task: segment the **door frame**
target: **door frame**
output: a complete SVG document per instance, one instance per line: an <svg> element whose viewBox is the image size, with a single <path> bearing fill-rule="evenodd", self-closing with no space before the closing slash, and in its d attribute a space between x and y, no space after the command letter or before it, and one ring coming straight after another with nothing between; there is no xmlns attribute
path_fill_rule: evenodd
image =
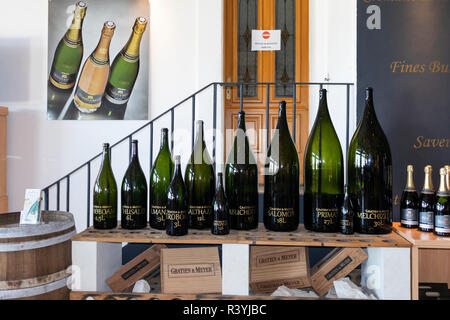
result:
<svg viewBox="0 0 450 320"><path fill-rule="evenodd" d="M237 52L238 40L237 30L238 26L237 20L238 0L223 0L223 82L237 82L237 62L238 56ZM309 0L296 0L296 6L296 33L295 82L309 82ZM297 121L296 132L296 137L301 142L296 141L301 167L300 180L303 184L303 157L309 133L309 86L296 86L296 120L301 112L301 120ZM226 130L234 127L227 119L227 110L239 110L240 100L237 87L231 87L231 101L227 101L227 88L223 87L224 149L224 164L228 155ZM261 3L258 7L258 29L265 30L275 30L275 15L271 13L275 11L275 0L257 0ZM275 74L270 72L275 69L275 51L259 51L257 59L259 66L269 65L269 68L264 68L257 74L257 82L275 82ZM258 86L256 98L245 98L244 105L250 115L252 110L259 109L261 105L266 105L266 86ZM275 97L275 86L271 85L270 90L269 112L271 116L278 113L278 105L281 100L285 100L292 105L292 98ZM291 107L287 110L288 118L293 118L293 111ZM271 127L264 121L263 128ZM272 6L271 11L267 10L267 6Z"/></svg>

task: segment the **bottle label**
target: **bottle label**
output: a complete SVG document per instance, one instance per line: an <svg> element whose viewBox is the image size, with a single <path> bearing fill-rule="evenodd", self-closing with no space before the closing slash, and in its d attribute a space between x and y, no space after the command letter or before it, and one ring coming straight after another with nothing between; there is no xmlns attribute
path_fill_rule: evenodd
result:
<svg viewBox="0 0 450 320"><path fill-rule="evenodd" d="M233 216L241 216L252 217L256 215L256 207L254 206L240 206L236 209L229 209L229 214Z"/></svg>
<svg viewBox="0 0 450 320"><path fill-rule="evenodd" d="M100 206L94 205L93 208L94 221L97 222L103 222L107 220L116 219L116 210L117 209L112 206Z"/></svg>
<svg viewBox="0 0 450 320"><path fill-rule="evenodd" d="M371 223L372 227L376 228L377 227L381 227L385 226L387 221L390 221L390 210L365 210L365 212L364 213L360 212L357 213L357 218L360 219L369 220L373 221Z"/></svg>
<svg viewBox="0 0 450 320"><path fill-rule="evenodd" d="M419 227L425 229L433 229L434 224L433 223L434 212L430 211L428 212L420 212L419 217Z"/></svg>
<svg viewBox="0 0 450 320"><path fill-rule="evenodd" d="M105 93L105 98L112 103L117 104L124 104L128 101L131 94L131 90L127 89L117 88L113 86L110 82L108 82Z"/></svg>
<svg viewBox="0 0 450 320"><path fill-rule="evenodd" d="M436 215L435 218L435 231L437 232L446 233L450 233L450 215Z"/></svg>
<svg viewBox="0 0 450 320"><path fill-rule="evenodd" d="M214 221L213 222L213 226L217 229L215 230L222 231L226 228L228 227L228 221L226 220L216 220Z"/></svg>
<svg viewBox="0 0 450 320"><path fill-rule="evenodd" d="M61 72L53 67L52 68L50 75L50 82L56 87L62 89L68 89L73 87L75 83L77 74L70 74L65 72Z"/></svg>
<svg viewBox="0 0 450 320"><path fill-rule="evenodd" d="M418 210L416 209L407 208L401 210L401 223L405 225L416 226L419 224L418 219Z"/></svg>
<svg viewBox="0 0 450 320"><path fill-rule="evenodd" d="M82 107L84 107L88 109L92 109L94 107L92 106L100 105L102 99L103 93L95 95L91 95L87 93L78 86L76 90L75 97L79 100L81 108Z"/></svg>
<svg viewBox="0 0 450 320"><path fill-rule="evenodd" d="M73 40L68 37L67 34L63 37L64 44L71 48L76 48L80 46L81 44L81 38L77 39L78 40Z"/></svg>
<svg viewBox="0 0 450 320"><path fill-rule="evenodd" d="M351 220L347 219L342 219L341 218L340 223L341 230L345 231L349 229L352 229L353 227L353 222Z"/></svg>
<svg viewBox="0 0 450 320"><path fill-rule="evenodd" d="M171 225L173 229L181 228L183 227L182 222L183 221L187 221L187 216L186 211L167 210L166 217L166 223Z"/></svg>
<svg viewBox="0 0 450 320"><path fill-rule="evenodd" d="M199 222L206 222L208 218L212 213L212 207L210 206L190 206L189 209L189 215L194 216L196 216L196 220Z"/></svg>
<svg viewBox="0 0 450 320"><path fill-rule="evenodd" d="M150 211L150 215L154 216L155 217L151 219L155 221L158 223L161 223L165 221L166 217L166 206L157 206L151 205Z"/></svg>
<svg viewBox="0 0 450 320"><path fill-rule="evenodd" d="M288 223L288 218L294 217L295 213L295 212L294 208L275 208L269 207L268 214L269 217L273 217L276 218L276 223L279 224L283 224Z"/></svg>
<svg viewBox="0 0 450 320"><path fill-rule="evenodd" d="M316 221L320 221L325 225L333 225L337 224L337 220L339 215L337 209L335 208L317 208L315 209L316 213L316 219L313 220Z"/></svg>
<svg viewBox="0 0 450 320"><path fill-rule="evenodd" d="M120 54L121 54L121 58L127 62L129 62L133 63L139 60L139 55L132 55L128 53L124 50L122 50Z"/></svg>
<svg viewBox="0 0 450 320"><path fill-rule="evenodd" d="M127 206L123 205L121 209L121 213L123 218L127 221L133 221L136 219L136 215L146 215L146 208L145 208L141 206Z"/></svg>
<svg viewBox="0 0 450 320"><path fill-rule="evenodd" d="M106 60L97 59L94 55L91 55L89 58L94 65L99 66L104 66L108 64L109 64L109 60L108 59Z"/></svg>

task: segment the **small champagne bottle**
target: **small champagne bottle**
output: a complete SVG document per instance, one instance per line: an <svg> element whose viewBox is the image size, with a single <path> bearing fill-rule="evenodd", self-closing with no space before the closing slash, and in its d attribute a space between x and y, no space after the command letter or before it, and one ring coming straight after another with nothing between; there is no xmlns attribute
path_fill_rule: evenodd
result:
<svg viewBox="0 0 450 320"><path fill-rule="evenodd" d="M351 205L350 198L348 192L348 185L344 185L344 198L342 204L340 208L340 232L343 234L353 234L354 232L353 221L354 217L354 213Z"/></svg>
<svg viewBox="0 0 450 320"><path fill-rule="evenodd" d="M401 226L407 228L417 228L419 224L418 214L419 200L418 195L415 188L413 180L413 166L408 164L407 169L407 179L406 186L402 194L401 200L400 204Z"/></svg>
<svg viewBox="0 0 450 320"><path fill-rule="evenodd" d="M450 236L450 196L449 191L447 188L447 183L446 179L447 171L445 168L440 168L440 181L439 188L437 193L437 197L435 214L434 233L440 236Z"/></svg>
<svg viewBox="0 0 450 320"><path fill-rule="evenodd" d="M419 202L419 230L426 232L433 232L434 228L434 219L436 198L432 181L432 165L427 165L424 170L425 174L424 180L424 184L420 195Z"/></svg>
<svg viewBox="0 0 450 320"><path fill-rule="evenodd" d="M188 199L185 185L182 177L180 155L175 156L175 171L169 186L167 197L166 216L165 222L167 235L172 236L180 236L188 234Z"/></svg>
<svg viewBox="0 0 450 320"><path fill-rule="evenodd" d="M229 214L227 200L224 189L223 184L223 175L220 171L217 177L217 186L215 195L213 201L213 220L211 232L215 235L225 235L229 233L229 227L230 229L229 220Z"/></svg>

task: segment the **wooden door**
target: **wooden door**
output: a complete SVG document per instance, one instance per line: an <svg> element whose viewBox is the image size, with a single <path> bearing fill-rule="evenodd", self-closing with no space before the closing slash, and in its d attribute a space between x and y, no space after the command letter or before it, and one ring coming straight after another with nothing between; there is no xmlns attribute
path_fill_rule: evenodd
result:
<svg viewBox="0 0 450 320"><path fill-rule="evenodd" d="M308 82L309 77L308 0L224 0L224 81L252 83L261 82L274 82L287 85L270 86L269 95L269 121L266 120L266 108L267 100L266 85L251 86L246 84L243 88L243 102L249 139L254 153L258 160L260 175L259 183L263 183L262 169L266 153L267 140L265 130L269 129L269 141L277 124L279 102L283 100L287 101L287 115L292 134L293 120L293 86L288 84L295 82ZM308 86L296 86L296 126L295 139L300 162L300 182L303 183L303 157L308 135ZM225 149L225 157L230 150L233 142L234 131L237 125L237 116L240 109L240 99L239 88L224 88ZM281 30L281 51L251 51L251 33L252 29L265 30Z"/></svg>

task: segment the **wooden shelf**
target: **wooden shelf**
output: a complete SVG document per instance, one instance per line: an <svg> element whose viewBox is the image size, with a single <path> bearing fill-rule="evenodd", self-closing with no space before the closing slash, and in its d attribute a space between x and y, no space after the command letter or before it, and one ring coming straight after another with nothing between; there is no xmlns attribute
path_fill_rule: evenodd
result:
<svg viewBox="0 0 450 320"><path fill-rule="evenodd" d="M415 246L423 248L449 249L450 249L450 237L446 237L438 236L431 232L423 232L417 229L402 228L400 223L397 222L393 224L395 232L411 243Z"/></svg>
<svg viewBox="0 0 450 320"><path fill-rule="evenodd" d="M227 295L223 295L201 294L203 295L187 294L181 295L175 294L145 293L147 294L134 293L122 293L104 292L72 291L70 294L70 300L85 300L89 297L91 297L95 300L300 300L318 300L321 298L285 297L273 297L269 295L237 296ZM337 300L335 299L325 299L328 300Z"/></svg>
<svg viewBox="0 0 450 320"><path fill-rule="evenodd" d="M119 228L108 230L98 230L91 227L72 238L72 241L85 241L119 243L123 242L132 243L153 243L176 244L238 244L261 245L292 246L333 247L411 247L411 243L406 240L395 232L383 235L365 235L359 234L349 235L345 235L338 233L318 233L305 230L304 226L300 225L298 230L294 232L274 232L266 230L261 222L258 229L245 231L232 230L229 235L223 236L213 236L209 230L196 230L190 229L188 235L179 237L173 237L167 236L164 230L157 230L148 228L139 230L127 230Z"/></svg>

